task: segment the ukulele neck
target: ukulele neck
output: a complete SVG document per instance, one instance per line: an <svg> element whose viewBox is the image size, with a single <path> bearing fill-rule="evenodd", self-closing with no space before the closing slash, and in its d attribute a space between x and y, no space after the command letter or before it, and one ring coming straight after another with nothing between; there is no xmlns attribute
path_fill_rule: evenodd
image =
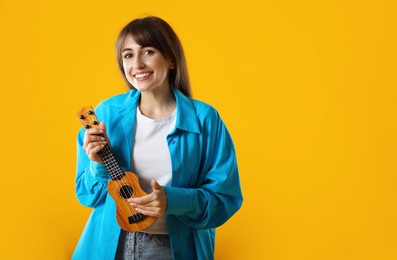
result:
<svg viewBox="0 0 397 260"><path fill-rule="evenodd" d="M103 149L98 152L107 169L110 175L112 180L119 180L123 178L124 174L115 157L110 147L107 143ZM83 125L86 129L95 128L99 128L99 122L95 115L94 110L92 106L88 106L86 107L82 107L77 114ZM99 136L104 136L102 134Z"/></svg>
<svg viewBox="0 0 397 260"><path fill-rule="evenodd" d="M112 180L118 180L124 177L124 173L118 163L109 145L107 143L103 149L99 151L99 154L104 164L110 175Z"/></svg>

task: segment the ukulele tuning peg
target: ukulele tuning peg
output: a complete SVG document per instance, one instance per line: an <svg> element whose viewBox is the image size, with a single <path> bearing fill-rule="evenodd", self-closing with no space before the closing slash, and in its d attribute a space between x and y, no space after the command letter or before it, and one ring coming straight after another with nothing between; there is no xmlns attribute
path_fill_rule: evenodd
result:
<svg viewBox="0 0 397 260"><path fill-rule="evenodd" d="M91 111L88 111L89 116L90 115L93 115L94 113L94 112L90 110Z"/></svg>
<svg viewBox="0 0 397 260"><path fill-rule="evenodd" d="M98 125L98 122L97 121L93 121L92 124L94 125Z"/></svg>
<svg viewBox="0 0 397 260"><path fill-rule="evenodd" d="M80 115L79 117L81 120L85 119L84 115Z"/></svg>
<svg viewBox="0 0 397 260"><path fill-rule="evenodd" d="M85 125L85 128L88 129L91 127L89 125Z"/></svg>

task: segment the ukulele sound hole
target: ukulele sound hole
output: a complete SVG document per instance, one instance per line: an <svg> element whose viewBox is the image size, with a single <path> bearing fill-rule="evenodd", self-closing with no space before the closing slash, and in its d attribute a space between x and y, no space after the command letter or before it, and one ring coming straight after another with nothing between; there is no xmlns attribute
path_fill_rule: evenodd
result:
<svg viewBox="0 0 397 260"><path fill-rule="evenodd" d="M133 191L132 187L128 185L125 185L120 188L119 193L122 198L127 199L131 197L133 193Z"/></svg>

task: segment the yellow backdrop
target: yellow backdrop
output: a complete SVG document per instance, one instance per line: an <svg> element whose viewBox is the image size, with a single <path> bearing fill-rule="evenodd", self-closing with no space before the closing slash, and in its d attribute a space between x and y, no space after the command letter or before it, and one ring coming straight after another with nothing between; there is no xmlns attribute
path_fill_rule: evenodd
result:
<svg viewBox="0 0 397 260"><path fill-rule="evenodd" d="M396 153L397 107L396 46L397 2L393 0L338 0L328 1L308 0L182 1L152 1L0 0L0 97L2 152L0 259L69 259L91 210L79 205L74 194L75 156L75 136L80 126L75 113L83 105L95 105L104 98L127 90L117 70L114 52L114 42L119 31L128 21L139 16L156 15L168 21L179 34L186 52L195 98L208 102L219 110L234 139L237 151L245 200L242 209L228 222L217 230L216 259L316 260L321 259L397 259Z"/></svg>

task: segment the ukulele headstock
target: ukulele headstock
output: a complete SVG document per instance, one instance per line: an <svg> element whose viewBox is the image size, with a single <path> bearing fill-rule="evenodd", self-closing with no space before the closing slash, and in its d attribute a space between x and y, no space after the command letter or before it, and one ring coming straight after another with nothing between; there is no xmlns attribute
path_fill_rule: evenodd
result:
<svg viewBox="0 0 397 260"><path fill-rule="evenodd" d="M99 122L97 118L96 117L94 110L92 106L85 106L87 107L82 107L77 113L77 115L79 118L81 122L86 129L93 128L98 128L99 126Z"/></svg>

